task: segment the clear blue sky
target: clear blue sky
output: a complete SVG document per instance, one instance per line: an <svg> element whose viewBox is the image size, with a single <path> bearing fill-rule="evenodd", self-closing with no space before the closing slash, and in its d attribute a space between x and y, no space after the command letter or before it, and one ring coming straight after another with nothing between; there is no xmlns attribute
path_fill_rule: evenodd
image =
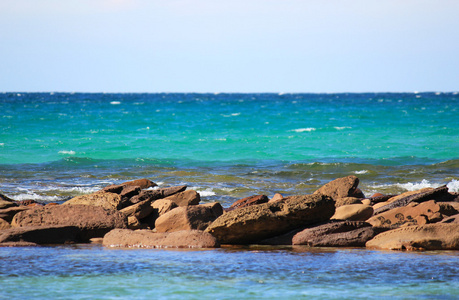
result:
<svg viewBox="0 0 459 300"><path fill-rule="evenodd" d="M306 92L459 91L459 0L453 0L250 0L0 0L0 91L30 92L34 91L95 92Z"/></svg>

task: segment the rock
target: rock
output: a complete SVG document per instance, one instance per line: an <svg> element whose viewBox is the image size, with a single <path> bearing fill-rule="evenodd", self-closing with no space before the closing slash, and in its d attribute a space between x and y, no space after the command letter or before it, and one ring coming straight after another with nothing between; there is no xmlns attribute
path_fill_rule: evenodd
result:
<svg viewBox="0 0 459 300"><path fill-rule="evenodd" d="M14 206L4 209L0 209L0 218L8 222L11 222L14 216L18 213L22 211L30 209L29 207L25 206Z"/></svg>
<svg viewBox="0 0 459 300"><path fill-rule="evenodd" d="M144 179L139 179L122 183L122 185L127 186L131 186L138 187L141 189L146 189L148 188L157 186L157 184L148 179Z"/></svg>
<svg viewBox="0 0 459 300"><path fill-rule="evenodd" d="M369 199L372 205L379 204L377 203L385 202L395 197L395 195L385 195L378 193L377 193L370 197Z"/></svg>
<svg viewBox="0 0 459 300"><path fill-rule="evenodd" d="M28 206L32 207L38 205L36 204L41 205L45 205L43 204L31 199L27 199L29 200L24 200L16 201L17 204L21 206Z"/></svg>
<svg viewBox="0 0 459 300"><path fill-rule="evenodd" d="M364 199L360 202L363 204L367 205L371 205L372 204L370 199Z"/></svg>
<svg viewBox="0 0 459 300"><path fill-rule="evenodd" d="M6 196L2 194L0 194L0 209L6 209L6 208L18 206L18 204L13 200Z"/></svg>
<svg viewBox="0 0 459 300"><path fill-rule="evenodd" d="M351 175L346 177L336 179L326 184L314 192L314 194L320 194L325 195L330 197L335 201L340 198L351 197L354 193L359 183L359 179L355 176Z"/></svg>
<svg viewBox="0 0 459 300"><path fill-rule="evenodd" d="M250 196L236 201L226 210L228 211L233 210L239 208L245 207L258 204L267 203L269 200L267 196L265 195L253 195L255 196Z"/></svg>
<svg viewBox="0 0 459 300"><path fill-rule="evenodd" d="M149 227L148 224L141 223L138 219L138 218L134 216L131 216L127 217L128 226L126 227L129 229L135 230L138 229L146 229Z"/></svg>
<svg viewBox="0 0 459 300"><path fill-rule="evenodd" d="M392 209L374 216L366 221L374 226L380 226L398 227L404 224L413 225L419 225L424 224L429 221L430 217L434 217L434 214L440 212L441 208L434 200L421 203L420 204L413 202L404 207L400 207ZM425 218L421 217L424 216Z"/></svg>
<svg viewBox="0 0 459 300"><path fill-rule="evenodd" d="M0 243L0 247L38 247L39 245L35 243L27 242L3 242L5 243Z"/></svg>
<svg viewBox="0 0 459 300"><path fill-rule="evenodd" d="M437 202L437 203L440 207L440 213L447 216L453 216L451 215L459 214L459 202Z"/></svg>
<svg viewBox="0 0 459 300"><path fill-rule="evenodd" d="M11 228L0 232L0 243L13 242L26 242L38 244L60 244L71 243L79 241L78 236L80 231L78 227L72 226L35 226L33 227L29 227Z"/></svg>
<svg viewBox="0 0 459 300"><path fill-rule="evenodd" d="M218 216L222 215L224 213L224 209L223 208L219 202L211 202L213 203L209 203L201 204L201 206L210 207L215 215Z"/></svg>
<svg viewBox="0 0 459 300"><path fill-rule="evenodd" d="M103 245L109 247L141 248L214 248L219 247L217 240L211 235L205 232L196 230L184 231L179 231L167 233L156 233L149 230L138 230L134 231L126 229L115 229L105 235L103 241Z"/></svg>
<svg viewBox="0 0 459 300"><path fill-rule="evenodd" d="M377 234L381 232L379 229L371 227L371 225L365 222L357 221L331 221L331 222L318 226L306 229L295 234L292 239L292 245L307 245L313 247L363 247L367 241L373 238Z"/></svg>
<svg viewBox="0 0 459 300"><path fill-rule="evenodd" d="M99 191L94 193L75 197L63 203L62 205L85 205L101 207L107 209L120 209L123 207L122 200L121 196L117 194L101 191Z"/></svg>
<svg viewBox="0 0 459 300"><path fill-rule="evenodd" d="M356 188L354 192L351 194L350 195L351 197L358 198L365 198L365 196L363 192L358 188Z"/></svg>
<svg viewBox="0 0 459 300"><path fill-rule="evenodd" d="M120 193L119 195L121 196L122 202L124 207L130 205L130 199L134 196L138 195L141 191L140 187L136 186L124 186L124 187Z"/></svg>
<svg viewBox="0 0 459 300"><path fill-rule="evenodd" d="M200 194L193 190L187 190L189 191L185 191L177 193L167 197L163 199L168 200L169 200L175 203L180 207L181 206L198 205L200 201Z"/></svg>
<svg viewBox="0 0 459 300"><path fill-rule="evenodd" d="M175 194L181 192L185 191L187 187L186 185L181 185L183 186L178 186L166 188L157 189L153 190L142 190L138 195L131 197L130 202L133 204L146 200L152 200L162 199Z"/></svg>
<svg viewBox="0 0 459 300"><path fill-rule="evenodd" d="M364 221L370 218L373 214L373 207L369 205L361 204L353 204L349 205L344 205L336 208L335 214L330 218L333 219L339 220L360 221Z"/></svg>
<svg viewBox="0 0 459 300"><path fill-rule="evenodd" d="M35 208L20 212L15 215L11 224L13 227L44 226L74 226L80 229L79 240L86 241L95 237L101 237L109 231L115 228L127 228L127 221L125 215L113 210L107 210L101 207L84 205L60 205L58 206L47 206L39 208Z"/></svg>
<svg viewBox="0 0 459 300"><path fill-rule="evenodd" d="M156 219L164 214L177 207L179 206L170 200L160 199L151 203L152 210L153 210L151 214L141 220L144 224L145 222L152 230L155 226L155 223Z"/></svg>
<svg viewBox="0 0 459 300"><path fill-rule="evenodd" d="M10 223L5 220L1 218L0 219L0 230L3 230L11 228L11 227Z"/></svg>
<svg viewBox="0 0 459 300"><path fill-rule="evenodd" d="M442 201L446 199L449 199L451 194L449 194L447 186L443 186L433 189L425 189L418 191L415 193L405 193L399 196L392 198L388 200L389 203L381 207L375 208L374 214L376 215L392 209L405 206L412 202L418 202L418 203L427 201L432 200Z"/></svg>
<svg viewBox="0 0 459 300"><path fill-rule="evenodd" d="M335 200L335 207L339 207L345 205L358 204L362 204L362 198L348 197L342 197L344 198L339 198Z"/></svg>
<svg viewBox="0 0 459 300"><path fill-rule="evenodd" d="M445 218L440 222L443 223L459 223L459 214L458 214L451 216L447 218Z"/></svg>
<svg viewBox="0 0 459 300"><path fill-rule="evenodd" d="M270 203L275 202L282 201L284 199L283 195L279 194L281 193L277 193L267 202L272 202Z"/></svg>
<svg viewBox="0 0 459 300"><path fill-rule="evenodd" d="M246 207L227 212L221 215L205 230L215 236L220 243L225 244L249 244L286 233L300 227L304 227L310 224L326 221L332 216L335 210L334 202L330 197L320 194L312 195L291 196L286 198L281 202L267 203Z"/></svg>
<svg viewBox="0 0 459 300"><path fill-rule="evenodd" d="M374 238L366 243L366 247L370 249L404 250L412 251L417 250L459 250L459 223L435 223L437 224L432 224L409 226L401 227L393 230L387 231L375 236Z"/></svg>
<svg viewBox="0 0 459 300"><path fill-rule="evenodd" d="M145 200L143 201L138 203L127 207L120 210L120 212L124 214L127 217L133 216L139 220L144 218L151 214L153 212L153 208L151 205L151 200Z"/></svg>
<svg viewBox="0 0 459 300"><path fill-rule="evenodd" d="M202 230L206 229L210 223L211 223L222 214L215 214L215 210L212 206L206 205L192 205L190 206L184 206L173 209L156 219L155 226L156 232L170 232L184 230L189 230L193 229ZM219 210L222 211L223 209Z"/></svg>

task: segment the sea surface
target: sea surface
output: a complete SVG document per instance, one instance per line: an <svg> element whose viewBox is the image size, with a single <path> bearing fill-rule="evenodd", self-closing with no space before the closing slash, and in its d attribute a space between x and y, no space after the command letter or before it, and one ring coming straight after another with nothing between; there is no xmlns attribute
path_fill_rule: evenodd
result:
<svg viewBox="0 0 459 300"><path fill-rule="evenodd" d="M0 193L16 200L32 199L43 202L61 202L78 195L94 192L107 185L146 177L162 187L185 184L199 192L203 202L219 201L225 208L239 198L257 194L272 196L276 193L288 195L313 193L320 186L336 178L351 175L359 176L361 189L368 197L377 192L394 194L426 187L448 186L450 192L459 192L459 92L447 93L272 94L206 94L0 93ZM325 298L459 299L459 252L398 253L351 249L263 248L203 250L199 251L108 249L95 245L0 249L0 298L77 298L82 299L155 298Z"/></svg>

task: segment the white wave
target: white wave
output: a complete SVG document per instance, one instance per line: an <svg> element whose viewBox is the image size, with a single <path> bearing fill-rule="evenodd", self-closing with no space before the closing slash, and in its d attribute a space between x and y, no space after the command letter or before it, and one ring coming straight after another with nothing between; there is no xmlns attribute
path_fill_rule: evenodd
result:
<svg viewBox="0 0 459 300"><path fill-rule="evenodd" d="M4 146L5 144L4 143L0 143L0 146Z"/></svg>
<svg viewBox="0 0 459 300"><path fill-rule="evenodd" d="M333 127L338 130L350 129L353 127L344 126L342 127Z"/></svg>
<svg viewBox="0 0 459 300"><path fill-rule="evenodd" d="M26 193L24 193L12 196L13 199L18 201L27 200L34 200L38 202L49 202L60 201L61 199L60 197L56 196L49 196L41 195L36 193L30 192Z"/></svg>
<svg viewBox="0 0 459 300"><path fill-rule="evenodd" d="M229 117L238 116L242 113L239 112L237 113L232 113L228 115L222 114L223 117Z"/></svg>
<svg viewBox="0 0 459 300"><path fill-rule="evenodd" d="M194 190L199 193L201 197L204 197L215 196L216 194L211 188L203 189L200 187L191 187L188 189L193 190Z"/></svg>
<svg viewBox="0 0 459 300"><path fill-rule="evenodd" d="M375 185L371 186L371 188L376 190L377 192L377 189L383 189L387 188L394 187L407 191L414 191L419 190L425 188L437 188L445 184L443 183L432 183L428 180L424 179L420 182L411 183L413 182L404 183L386 184L379 185ZM450 193L458 193L459 191L459 180L457 180L453 179L452 181L446 184Z"/></svg>
<svg viewBox="0 0 459 300"><path fill-rule="evenodd" d="M70 151L66 150L63 150L58 152L60 154L71 155L75 155L76 153L75 151L71 150Z"/></svg>
<svg viewBox="0 0 459 300"><path fill-rule="evenodd" d="M361 171L356 171L353 173L358 174L365 174L369 172L368 170L359 170Z"/></svg>
<svg viewBox="0 0 459 300"><path fill-rule="evenodd" d="M302 132L311 132L316 130L316 128L309 127L311 128L304 128L294 129L290 131L301 133Z"/></svg>
<svg viewBox="0 0 459 300"><path fill-rule="evenodd" d="M111 101L110 104L113 105L118 105L122 103L119 101Z"/></svg>
<svg viewBox="0 0 459 300"><path fill-rule="evenodd" d="M451 193L459 193L459 180L454 180L454 179L449 183L447 184L448 190Z"/></svg>

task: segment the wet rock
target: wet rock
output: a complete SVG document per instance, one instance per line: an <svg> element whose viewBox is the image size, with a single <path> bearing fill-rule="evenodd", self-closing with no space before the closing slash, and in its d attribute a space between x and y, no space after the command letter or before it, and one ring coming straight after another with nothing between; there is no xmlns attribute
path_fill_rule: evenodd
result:
<svg viewBox="0 0 459 300"><path fill-rule="evenodd" d="M127 221L125 215L113 210L107 210L101 207L84 205L60 205L58 206L47 206L39 208L35 208L20 212L15 215L11 224L13 227L46 226L73 226L80 229L79 240L86 241L95 237L101 237L109 231L115 228L127 228Z"/></svg>
<svg viewBox="0 0 459 300"><path fill-rule="evenodd" d="M399 196L392 198L388 200L389 203L381 207L375 208L374 214L376 215L392 209L405 206L412 202L418 202L418 203L427 201L432 200L442 201L450 199L451 194L448 193L448 189L445 185L435 189L425 189L415 192L409 194L405 193Z"/></svg>
<svg viewBox="0 0 459 300"><path fill-rule="evenodd" d="M0 247L38 247L39 245L35 243L27 242L3 242L5 243L0 243Z"/></svg>
<svg viewBox="0 0 459 300"><path fill-rule="evenodd" d="M94 193L75 197L63 203L64 206L71 205L86 205L100 207L107 209L120 209L123 207L122 200L121 196L118 194L100 191Z"/></svg>
<svg viewBox="0 0 459 300"><path fill-rule="evenodd" d="M226 210L228 211L233 210L239 208L245 207L258 204L267 203L269 200L267 196L265 195L253 195L255 196L250 196L236 201Z"/></svg>
<svg viewBox="0 0 459 300"><path fill-rule="evenodd" d="M115 229L105 235L103 241L103 245L107 247L144 248L214 248L219 247L217 240L210 234L202 231L194 230L179 231L167 233L156 233L149 230L138 230L134 231L126 229Z"/></svg>
<svg viewBox="0 0 459 300"><path fill-rule="evenodd" d="M329 197L319 194L311 195L291 196L286 198L281 202L267 203L246 207L227 212L222 215L213 222L206 230L213 235L223 244L249 244L286 233L300 227L304 227L310 224L321 222L329 219L334 213L335 209L333 200Z"/></svg>
<svg viewBox="0 0 459 300"><path fill-rule="evenodd" d="M185 191L177 193L167 197L163 199L168 200L169 200L175 203L180 207L181 206L198 205L200 201L200 194L193 190L187 190L189 191Z"/></svg>
<svg viewBox="0 0 459 300"><path fill-rule="evenodd" d="M72 226L40 226L38 227L29 227L11 228L0 232L0 243L13 242L26 242L38 244L60 244L71 243L79 241L78 237L80 231L78 227Z"/></svg>
<svg viewBox="0 0 459 300"><path fill-rule="evenodd" d="M130 202L133 204L146 200L155 200L162 199L175 194L181 192L185 191L187 187L186 185L181 185L183 186L178 186L166 188L157 189L153 190L142 190L138 195L131 197Z"/></svg>
<svg viewBox="0 0 459 300"><path fill-rule="evenodd" d="M318 226L306 229L297 233L292 239L292 245L307 245L313 247L363 247L367 241L373 238L377 234L381 232L381 230L376 228L371 227L371 225L365 222L357 221L331 221L331 222Z"/></svg>
<svg viewBox="0 0 459 300"><path fill-rule="evenodd" d="M30 209L29 207L25 206L14 206L4 209L0 209L0 218L8 222L11 222L14 216L18 213L22 211Z"/></svg>
<svg viewBox="0 0 459 300"><path fill-rule="evenodd" d="M155 223L156 232L170 232L184 230L189 230L193 229L202 230L206 229L208 225L218 218L221 214L216 214L216 209L209 205L193 205L189 206L184 206L173 209L158 218ZM221 207L220 212L224 211Z"/></svg>
<svg viewBox="0 0 459 300"><path fill-rule="evenodd" d="M11 227L10 223L5 220L0 218L0 230L3 230L11 228Z"/></svg>
<svg viewBox="0 0 459 300"><path fill-rule="evenodd" d="M335 200L335 207L339 207L345 205L358 204L362 204L362 198L348 197L344 197Z"/></svg>
<svg viewBox="0 0 459 300"><path fill-rule="evenodd" d="M434 224L418 225L401 227L393 230L387 231L375 236L374 238L366 243L366 247L370 249L403 250L413 251L420 250L459 250L459 223L436 223Z"/></svg>
<svg viewBox="0 0 459 300"><path fill-rule="evenodd" d="M430 200L419 204L415 202L410 203L406 206L392 209L374 216L366 221L374 226L385 226L398 227L404 224L413 225L419 225L428 223L430 218L432 218L431 222L432 222L435 214L441 212L441 207L434 200Z"/></svg>
<svg viewBox="0 0 459 300"><path fill-rule="evenodd" d="M372 217L373 213L373 207L369 205L361 204L353 204L349 205L344 205L336 208L335 214L333 215L331 219L341 220L358 221L364 221Z"/></svg>
<svg viewBox="0 0 459 300"><path fill-rule="evenodd" d="M359 183L359 179L355 176L351 175L346 177L336 179L326 184L314 192L314 194L320 194L325 195L330 197L335 201L340 198L348 197L352 197L352 196L356 190Z"/></svg>

